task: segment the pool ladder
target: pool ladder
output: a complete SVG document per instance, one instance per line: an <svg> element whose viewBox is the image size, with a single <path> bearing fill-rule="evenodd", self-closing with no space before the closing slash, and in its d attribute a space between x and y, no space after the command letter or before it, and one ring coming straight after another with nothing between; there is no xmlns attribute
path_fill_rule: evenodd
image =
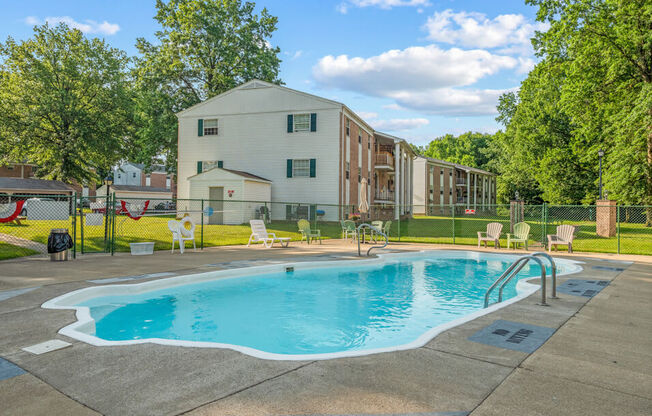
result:
<svg viewBox="0 0 652 416"><path fill-rule="evenodd" d="M504 288L511 280L515 276L521 271L530 260L537 262L541 269L541 301L539 305L544 306L549 306L546 301L546 279L547 275L545 266L539 257L544 257L548 259L551 265L552 291L550 299L559 299L556 295L556 266L554 260L549 254L542 252L536 252L520 258L513 262L511 266L498 278L486 292L484 300L484 306L486 309L489 305L489 297L494 288L502 282L499 288L498 303L502 302L502 297Z"/></svg>
<svg viewBox="0 0 652 416"><path fill-rule="evenodd" d="M388 237L382 230L367 223L363 223L357 227L356 232L356 236L358 247L358 256L361 256L360 237L360 232L362 228L368 228L377 234L382 235L385 239L385 243L381 246L374 246L370 247L367 251L367 256L370 256L371 249L378 248L385 248L388 244Z"/></svg>

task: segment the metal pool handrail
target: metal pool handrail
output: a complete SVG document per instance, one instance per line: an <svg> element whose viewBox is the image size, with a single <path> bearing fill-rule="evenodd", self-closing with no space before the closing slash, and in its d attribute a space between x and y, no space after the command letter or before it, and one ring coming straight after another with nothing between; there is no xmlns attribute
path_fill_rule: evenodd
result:
<svg viewBox="0 0 652 416"><path fill-rule="evenodd" d="M541 269L541 288L542 296L540 306L548 306L546 302L546 270L542 261L539 256L529 255L518 259L498 278L486 292L484 300L484 306L485 308L489 306L489 296L493 289L499 284L504 281L503 286L501 286L501 290L530 260L536 261L539 265ZM499 302L502 300L499 296Z"/></svg>
<svg viewBox="0 0 652 416"><path fill-rule="evenodd" d="M556 295L556 266L552 257L546 253L542 252L536 252L530 255L532 256L541 257L545 257L550 261L551 265L552 289L551 299L559 299ZM504 288L511 279L512 278L508 279L500 286L499 291L498 302L502 302L502 296ZM526 262L522 262L513 272L513 276L517 275L524 266L525 266Z"/></svg>
<svg viewBox="0 0 652 416"><path fill-rule="evenodd" d="M367 223L363 223L357 227L356 231L357 235L356 235L358 247L358 256L361 256L360 239L360 230L363 228L369 228L378 234L382 235L385 239L385 243L381 246L373 246L369 248L367 252L367 256L369 256L372 249L377 248L385 248L388 244L388 237L382 230Z"/></svg>

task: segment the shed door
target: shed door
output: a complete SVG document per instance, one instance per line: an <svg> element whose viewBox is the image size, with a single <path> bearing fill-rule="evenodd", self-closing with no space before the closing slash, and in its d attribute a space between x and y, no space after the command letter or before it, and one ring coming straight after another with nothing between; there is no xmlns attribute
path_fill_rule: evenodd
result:
<svg viewBox="0 0 652 416"><path fill-rule="evenodd" d="M223 224L224 191L224 187L209 187L209 207L211 207L213 211L213 215L210 216L208 223L211 224Z"/></svg>

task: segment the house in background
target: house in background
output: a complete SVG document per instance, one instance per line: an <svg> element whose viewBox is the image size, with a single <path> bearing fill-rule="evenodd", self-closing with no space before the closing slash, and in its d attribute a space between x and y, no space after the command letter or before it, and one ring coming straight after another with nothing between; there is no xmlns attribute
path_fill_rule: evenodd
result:
<svg viewBox="0 0 652 416"><path fill-rule="evenodd" d="M370 204L379 203L384 207L384 212L391 217L406 213L405 205L411 203L412 163L414 152L405 140L377 132L361 118L342 103L262 81L253 80L183 111L177 114L179 122L178 155L178 199L201 198L208 194L212 200L246 200L246 187L230 188L226 181L229 175L215 173L214 168L234 171L269 181L271 188L271 219L313 218L319 212L326 220L337 220L358 209L360 186L364 178L369 184L366 197ZM262 203L247 209L251 218L259 214ZM381 160L384 164L377 169L378 154L390 155Z"/></svg>
<svg viewBox="0 0 652 416"><path fill-rule="evenodd" d="M145 170L145 165L129 162L125 162L114 169L113 176L113 185L119 185L132 186L157 189L160 192L170 193L176 197L176 185L174 182L172 174L168 173L163 165L153 165L150 172ZM148 192L145 188L142 192ZM98 192L99 196L104 194Z"/></svg>
<svg viewBox="0 0 652 416"><path fill-rule="evenodd" d="M95 184L81 185L75 182L69 184L65 184L65 189L58 184L52 184L52 186L45 185L46 179L40 179L36 176L35 172L38 166L32 163L26 162L21 163L10 163L4 166L0 166L0 178L36 179L40 181L38 186L36 181L29 185L25 185L24 191L30 194L37 194L37 191L41 191L45 194L49 194L49 191L55 190L64 191L71 190L73 194L75 192L80 196L95 196ZM59 181L51 181L53 182L64 183ZM26 184L30 181L22 182Z"/></svg>
<svg viewBox="0 0 652 416"><path fill-rule="evenodd" d="M454 204L463 206L468 209L477 209L496 204L496 174L475 168L422 156L418 156L414 161L414 186L413 191L414 213L424 215L449 214L449 206Z"/></svg>

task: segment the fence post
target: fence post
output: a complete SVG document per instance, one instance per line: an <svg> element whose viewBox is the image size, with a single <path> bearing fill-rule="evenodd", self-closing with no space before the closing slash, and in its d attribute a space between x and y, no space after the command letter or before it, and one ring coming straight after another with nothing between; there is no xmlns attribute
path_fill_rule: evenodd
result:
<svg viewBox="0 0 652 416"><path fill-rule="evenodd" d="M111 218L112 216L111 239L111 255L113 256L115 251L116 229L116 219L115 198L115 192L114 192L111 199L112 201L111 205L112 207L112 213Z"/></svg>
<svg viewBox="0 0 652 416"><path fill-rule="evenodd" d="M75 192L74 195L73 207L72 214L72 218L73 238L72 236L73 242L73 259L76 259L76 249L77 245L76 234L76 221L77 199L77 192Z"/></svg>
<svg viewBox="0 0 652 416"><path fill-rule="evenodd" d="M457 244L456 243L456 239L455 222L455 216L456 206L454 205L452 205L452 224L453 230L452 228L453 245Z"/></svg>
<svg viewBox="0 0 652 416"><path fill-rule="evenodd" d="M81 254L84 254L84 225L83 208L83 204L80 204L79 210L79 214L80 218L79 217L80 225L80 239L81 243L80 244Z"/></svg>
<svg viewBox="0 0 652 416"><path fill-rule="evenodd" d="M204 200L202 197L201 202L201 228L200 230L201 234L200 249L203 250L204 246Z"/></svg>
<svg viewBox="0 0 652 416"><path fill-rule="evenodd" d="M542 234L541 241L544 248L546 245L547 226L548 220L548 212L547 203L544 202L542 208L542 215L543 219Z"/></svg>
<svg viewBox="0 0 652 416"><path fill-rule="evenodd" d="M617 254L620 254L621 249L620 232L620 205L617 205Z"/></svg>

